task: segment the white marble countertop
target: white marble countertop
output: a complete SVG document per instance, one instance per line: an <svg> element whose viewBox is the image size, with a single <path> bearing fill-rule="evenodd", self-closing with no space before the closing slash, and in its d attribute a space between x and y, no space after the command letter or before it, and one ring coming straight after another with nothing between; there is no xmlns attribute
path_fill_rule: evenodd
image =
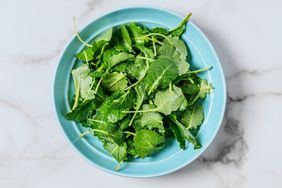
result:
<svg viewBox="0 0 282 188"><path fill-rule="evenodd" d="M156 188L181 187L214 188L261 187L282 188L282 149L281 145L282 125L282 22L281 0L229 0L174 0L145 0L141 1L127 0L122 1L106 0L36 0L15 0L5 1L1 0L0 5L0 21L1 25L0 38L0 84L1 88L0 97L0 188L24 187L28 188L47 187L134 187L152 187ZM205 153L197 160L183 169L172 174L157 178L143 179L125 178L109 174L94 167L79 156L69 144L60 129L54 111L52 94L54 73L57 65L59 56L64 47L73 35L72 17L76 15L80 29L94 19L108 11L132 5L152 5L167 8L184 15L190 11L194 12L192 20L204 31L214 46L222 63L226 77L228 88L228 101L225 119L215 140Z"/></svg>

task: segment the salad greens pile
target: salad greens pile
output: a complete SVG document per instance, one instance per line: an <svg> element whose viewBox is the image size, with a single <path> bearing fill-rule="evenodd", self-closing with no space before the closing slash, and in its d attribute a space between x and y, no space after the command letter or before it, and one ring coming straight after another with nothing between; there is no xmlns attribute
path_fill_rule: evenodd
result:
<svg viewBox="0 0 282 188"><path fill-rule="evenodd" d="M76 55L77 59L83 62L79 67L71 70L75 88L75 94L71 111L66 114L66 118L80 123L89 130L81 134L81 138L89 133L93 134L102 142L105 149L119 162L138 157L144 158L165 146L166 138L175 137L179 143L180 149L186 149L189 142L195 149L202 148L195 136L204 119L204 114L202 102L206 95L210 93L213 87L208 81L197 76L198 73L208 70L210 67L197 70L190 70L191 58L189 51L184 41L180 38L191 15L190 13L175 29L169 29L158 27L151 29L135 23L130 23L108 29L95 39L91 44L84 42L77 32L77 37L86 47Z"/></svg>

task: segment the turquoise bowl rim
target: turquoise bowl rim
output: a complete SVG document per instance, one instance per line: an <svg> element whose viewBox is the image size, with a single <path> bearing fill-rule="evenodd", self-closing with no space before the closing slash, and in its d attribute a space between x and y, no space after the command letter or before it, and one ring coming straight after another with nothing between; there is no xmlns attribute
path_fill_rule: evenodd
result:
<svg viewBox="0 0 282 188"><path fill-rule="evenodd" d="M64 118L59 115L59 111L56 105L56 81L59 77L58 73L58 69L61 61L67 48L74 40L75 36L68 42L66 46L62 52L59 59L54 79L53 95L55 112L56 112L57 118L60 124L61 130L69 142L76 151L85 159L93 165L100 169L113 174L121 176L130 177L144 177L144 178L160 176L168 174L178 170L184 167L192 162L197 158L204 152L214 139L219 129L223 119L225 111L226 103L226 84L224 74L220 62L216 53L213 47L208 39L202 31L193 23L190 20L189 23L203 38L214 58L219 72L219 76L221 79L221 88L220 88L222 96L222 106L218 107L220 112L217 124L217 127L213 130L213 134L209 138L208 142L206 142L198 153L192 158L191 158L180 165L174 167L166 170L155 173L150 173L131 174L121 173L118 171L110 170L99 165L94 162L88 158L76 147L74 145L63 128L60 118ZM131 9L147 9L153 11L160 11L166 14L170 14L170 15L178 17L182 19L184 18L183 16L167 9L157 7L149 6L131 6L133 7L128 7L114 10L107 13L99 17L92 21L83 28L82 31L91 25L95 21L114 13L117 13L121 11L125 11Z"/></svg>

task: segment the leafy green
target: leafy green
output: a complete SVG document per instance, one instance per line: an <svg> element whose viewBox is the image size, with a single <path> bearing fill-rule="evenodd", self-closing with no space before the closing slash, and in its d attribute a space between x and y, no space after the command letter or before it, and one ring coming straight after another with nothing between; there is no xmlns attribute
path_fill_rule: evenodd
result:
<svg viewBox="0 0 282 188"><path fill-rule="evenodd" d="M138 132L134 138L134 143L136 150L137 154L142 158L143 158L150 155L151 154L158 148L163 146L165 141L164 137L160 135L153 131L149 130L142 130Z"/></svg>
<svg viewBox="0 0 282 188"><path fill-rule="evenodd" d="M86 46L75 56L79 63L71 72L75 91L72 101L72 106L66 114L66 118L80 123L78 126L88 127L88 131L82 133L80 137L90 133L97 137L104 147L116 160L119 164L133 158L143 158L151 155L165 146L166 138L175 137L181 149L186 149L189 143L196 149L202 147L197 138L197 134L204 119L203 103L206 96L212 91L213 87L206 79L201 78L198 74L211 68L209 67L193 70L189 70L192 62L188 47L181 37L185 30L188 21L191 14L189 14L180 24L173 29L159 27L150 28L134 23L129 23L107 29L88 43L84 42L77 32L77 38Z"/></svg>
<svg viewBox="0 0 282 188"><path fill-rule="evenodd" d="M125 52L118 52L112 49L105 51L104 56L104 62L105 62L107 67L110 68L124 61L132 59L136 56L133 55Z"/></svg>
<svg viewBox="0 0 282 188"><path fill-rule="evenodd" d="M187 22L188 22L190 17L191 17L192 13L189 13L182 21L177 27L169 31L171 34L171 35L175 36L179 36L185 31Z"/></svg>
<svg viewBox="0 0 282 188"><path fill-rule="evenodd" d="M168 115L173 111L174 111L178 110L181 106L186 101L185 97L182 92L181 89L175 86L171 87L173 88L168 88L165 90L159 90L156 94L154 99L154 103L157 107L157 111L158 111L166 115Z"/></svg>
<svg viewBox="0 0 282 188"><path fill-rule="evenodd" d="M183 41L182 41L176 37L169 37L168 35L164 41L164 45L159 49L159 53L161 56L165 56L171 59L177 66L179 75L185 74L188 70L189 69L189 65L186 61L187 51L187 49Z"/></svg>
<svg viewBox="0 0 282 188"><path fill-rule="evenodd" d="M132 107L133 107L135 101L134 94L132 91L127 91L127 92L121 95L118 93L114 94L110 97L108 97L101 107L98 110L94 117L94 119L98 121L98 124L100 121L105 122L115 123L122 119L122 118L126 116L127 115L121 111L129 109Z"/></svg>
<svg viewBox="0 0 282 188"><path fill-rule="evenodd" d="M188 110L184 111L181 121L185 126L185 127L189 129L192 128L197 129L198 126L201 125L204 119L204 113L202 105L195 103L192 107L191 109L186 109Z"/></svg>
<svg viewBox="0 0 282 188"><path fill-rule="evenodd" d="M150 130L155 130L160 133L165 133L165 130L163 124L163 117L157 112L149 112L147 113L142 113L140 119L136 121L136 124L135 124L139 129L143 129L147 128ZM143 106L143 110L153 109L154 107L154 105L144 104Z"/></svg>
<svg viewBox="0 0 282 188"><path fill-rule="evenodd" d="M93 112L97 106L94 100L88 100L80 104L74 109L66 114L66 118L69 120L78 121L76 122L81 122L85 120L92 115Z"/></svg>
<svg viewBox="0 0 282 188"><path fill-rule="evenodd" d="M168 87L169 84L176 78L178 74L177 71L177 67L174 63L170 61L170 59L165 57L161 57L153 62L152 63L147 72L147 74L143 81L144 81L145 84L147 84L149 89L148 92L149 95L155 91L159 88L163 89L164 88Z"/></svg>
<svg viewBox="0 0 282 188"><path fill-rule="evenodd" d="M104 89L112 92L121 91L121 92L124 91L127 86L128 82L125 74L116 72L114 72L106 74L102 82L102 86Z"/></svg>
<svg viewBox="0 0 282 188"><path fill-rule="evenodd" d="M123 38L123 42L126 48L127 48L129 52L133 52L132 46L131 46L132 44L131 39L127 30L126 26L124 25L123 25L119 28L121 29L121 33Z"/></svg>
<svg viewBox="0 0 282 188"><path fill-rule="evenodd" d="M125 160L126 160L127 156L127 147L126 143L124 143L121 145L119 145L114 142L105 142L104 144L104 148L119 162L121 162Z"/></svg>
<svg viewBox="0 0 282 188"><path fill-rule="evenodd" d="M182 148L187 148L185 147L187 146L183 147L183 143L185 139L186 140L194 146L194 149L198 149L202 147L202 146L190 132L185 126L178 121L176 116L177 115L173 114L169 116L172 121L175 124L170 126L177 126L173 128L174 131L172 132L176 133L176 137L180 144L181 149Z"/></svg>
<svg viewBox="0 0 282 188"><path fill-rule="evenodd" d="M93 50L91 47L88 47L86 48L76 55L76 57L80 60L85 61L83 62L88 62L92 60L93 60L94 51Z"/></svg>
<svg viewBox="0 0 282 188"><path fill-rule="evenodd" d="M130 61L121 63L113 68L114 71L126 73L127 75L132 77L138 80L142 79L145 75L147 70L146 64L145 64L143 59L140 59L136 58L135 61Z"/></svg>

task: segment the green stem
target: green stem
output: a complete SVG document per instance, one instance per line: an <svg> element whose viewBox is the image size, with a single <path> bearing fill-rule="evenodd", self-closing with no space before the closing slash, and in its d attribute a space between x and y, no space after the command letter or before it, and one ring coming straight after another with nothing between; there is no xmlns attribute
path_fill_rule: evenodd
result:
<svg viewBox="0 0 282 188"><path fill-rule="evenodd" d="M93 122L99 123L103 123L103 124L107 122L99 120L92 119L88 119L88 121Z"/></svg>
<svg viewBox="0 0 282 188"><path fill-rule="evenodd" d="M181 22L178 26L173 29L169 30L169 32L172 32L180 28L180 26L181 28L183 24L187 22L192 15L191 11Z"/></svg>
<svg viewBox="0 0 282 188"><path fill-rule="evenodd" d="M73 23L75 31L76 36L81 43L88 47L92 47L93 46L89 44L83 40L82 39L79 34L76 23L75 17L73 17Z"/></svg>
<svg viewBox="0 0 282 188"><path fill-rule="evenodd" d="M72 109L72 110L76 108L78 104L80 89L80 75L78 81L76 88L76 92L75 99Z"/></svg>
<svg viewBox="0 0 282 188"><path fill-rule="evenodd" d="M140 110L132 111L122 111L122 113L142 113L151 112L155 112L159 109L157 108L153 108L155 109Z"/></svg>
<svg viewBox="0 0 282 188"><path fill-rule="evenodd" d="M155 41L153 36L152 39L152 40L154 52L154 56L156 56L157 55Z"/></svg>
<svg viewBox="0 0 282 188"><path fill-rule="evenodd" d="M209 70L213 67L212 66L208 66L210 67L207 67L200 69L192 71L188 71L187 74L195 74Z"/></svg>
<svg viewBox="0 0 282 188"><path fill-rule="evenodd" d="M141 56L137 56L136 59L142 59L152 61L156 61L154 59L146 57Z"/></svg>
<svg viewBox="0 0 282 188"><path fill-rule="evenodd" d="M141 99L138 105L137 106L136 110L139 110L141 106L143 103L144 98L145 94L143 94ZM137 114L137 112L134 112L134 113L130 121L128 126L131 126Z"/></svg>
<svg viewBox="0 0 282 188"><path fill-rule="evenodd" d="M132 132L128 131L124 131L125 134L127 134L131 135L136 136L136 134Z"/></svg>
<svg viewBox="0 0 282 188"><path fill-rule="evenodd" d="M85 136L85 135L93 132L97 132L108 135L110 133L97 129L92 129L90 130L89 130L81 134L80 135L79 137L81 138Z"/></svg>

